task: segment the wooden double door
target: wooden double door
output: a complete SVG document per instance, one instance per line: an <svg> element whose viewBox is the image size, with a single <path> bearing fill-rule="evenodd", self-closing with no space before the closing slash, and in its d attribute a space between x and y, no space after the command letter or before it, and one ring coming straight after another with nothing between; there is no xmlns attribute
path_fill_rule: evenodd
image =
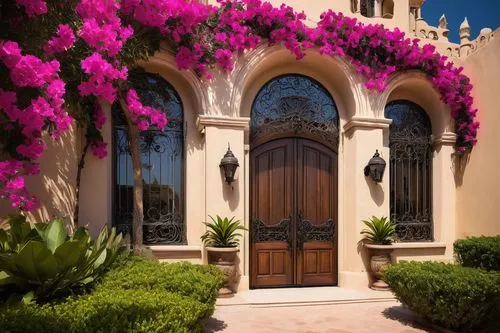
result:
<svg viewBox="0 0 500 333"><path fill-rule="evenodd" d="M300 138L285 138L267 142L251 150L251 257L250 261L251 279L250 284L252 288L267 287L294 286L337 285L337 261L338 257L337 246L337 153L329 148L311 140Z"/></svg>

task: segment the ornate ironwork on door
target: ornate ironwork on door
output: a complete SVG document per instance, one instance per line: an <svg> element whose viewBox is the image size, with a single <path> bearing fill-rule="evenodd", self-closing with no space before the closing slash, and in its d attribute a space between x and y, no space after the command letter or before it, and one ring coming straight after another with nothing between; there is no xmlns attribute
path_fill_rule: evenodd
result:
<svg viewBox="0 0 500 333"><path fill-rule="evenodd" d="M317 241L334 242L335 230L335 226L334 222L331 218L325 223L317 225L312 224L310 220L304 218L300 211L297 216L297 225L296 229L297 247L299 249L303 249L304 243L310 241Z"/></svg>
<svg viewBox="0 0 500 333"><path fill-rule="evenodd" d="M258 138L268 137L278 133L294 135L305 135L334 148L338 147L338 119L336 105L327 90L318 82L308 77L296 74L290 74L275 78L265 84L256 97L252 109L250 138L253 143Z"/></svg>
<svg viewBox="0 0 500 333"><path fill-rule="evenodd" d="M252 222L252 242L274 242L276 241L287 242L291 249L292 243L291 216L289 218L281 220L281 221L273 225L267 225L262 221L258 219L254 219Z"/></svg>
<svg viewBox="0 0 500 333"><path fill-rule="evenodd" d="M181 99L173 87L158 75L143 72L133 74L134 87L145 105L150 105L166 113L168 121L166 128L162 131L158 130L151 130L141 133L141 140L140 145L143 179L143 187L144 218L143 235L145 244L178 244L185 243L185 226L183 217L184 205L184 134L183 109ZM131 232L133 209L133 177L126 120L124 119L119 105L115 103L112 109L114 125L115 188L114 199L114 223L120 231L127 233Z"/></svg>
<svg viewBox="0 0 500 333"><path fill-rule="evenodd" d="M402 241L429 241L433 240L432 223L432 154L431 137L432 131L430 119L426 113L418 104L405 100L396 100L387 105L385 111L385 117L393 120L390 129L390 202L391 218L396 224L398 238Z"/></svg>

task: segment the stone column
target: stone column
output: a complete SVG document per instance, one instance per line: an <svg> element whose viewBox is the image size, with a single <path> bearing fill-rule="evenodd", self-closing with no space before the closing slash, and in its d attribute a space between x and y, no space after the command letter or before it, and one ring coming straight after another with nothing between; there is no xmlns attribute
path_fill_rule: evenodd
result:
<svg viewBox="0 0 500 333"><path fill-rule="evenodd" d="M375 6L374 11L374 17L381 17L382 15L382 4L383 0L375 0L374 5Z"/></svg>
<svg viewBox="0 0 500 333"><path fill-rule="evenodd" d="M383 119L355 117L344 125L344 144L343 148L344 160L343 165L345 182L338 195L343 197L343 219L339 236L341 251L339 251L342 256L339 260L339 285L348 288L363 288L368 286L368 276L366 272L369 266L369 258L364 248L358 244L362 237L360 233L363 228L362 220L368 219L372 216L389 216L389 151L388 140L390 120ZM374 154L377 149L382 158L386 160L387 165L382 183L376 183L369 177L364 176L363 170Z"/></svg>
<svg viewBox="0 0 500 333"><path fill-rule="evenodd" d="M352 2L352 9L353 13L360 13L361 7L361 0L351 0Z"/></svg>
<svg viewBox="0 0 500 333"><path fill-rule="evenodd" d="M455 238L456 208L456 189L453 165L454 151L454 146L456 142L456 135L450 132L446 132L434 139L434 151L432 172L433 198L432 204L433 214L434 242L442 243L446 244L446 249L444 255L446 259L451 261L453 257L453 243Z"/></svg>
<svg viewBox="0 0 500 333"><path fill-rule="evenodd" d="M249 126L249 117L232 117L200 115L197 120L198 129L205 135L205 171L204 184L200 184L200 191L205 190L205 221L209 221L209 215L213 216L218 215L231 218L233 216L248 228L248 221L245 209L248 198L248 192L246 176L247 172L246 154L244 143L245 132ZM228 148L229 143L231 150L240 163L236 171L234 180L231 184L227 184L219 164ZM238 290L248 289L249 280L247 244L248 232L243 232L244 236L240 243L240 250L239 254L241 279Z"/></svg>

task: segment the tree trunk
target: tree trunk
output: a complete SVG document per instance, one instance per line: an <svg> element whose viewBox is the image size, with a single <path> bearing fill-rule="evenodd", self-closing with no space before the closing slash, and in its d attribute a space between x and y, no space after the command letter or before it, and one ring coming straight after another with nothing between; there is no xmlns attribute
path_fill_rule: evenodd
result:
<svg viewBox="0 0 500 333"><path fill-rule="evenodd" d="M90 145L90 141L86 139L86 143L83 149L82 154L79 161L78 166L76 181L75 196L75 204L73 221L74 225L74 229L78 228L79 220L79 208L80 190L81 174L85 164L85 159L88 149Z"/></svg>
<svg viewBox="0 0 500 333"><path fill-rule="evenodd" d="M143 241L143 187L142 170L140 148L140 133L130 117L127 106L123 99L120 97L119 101L128 125L128 132L129 146L132 162L134 183L133 196L134 200L133 207L132 238L133 245L136 252L142 251Z"/></svg>

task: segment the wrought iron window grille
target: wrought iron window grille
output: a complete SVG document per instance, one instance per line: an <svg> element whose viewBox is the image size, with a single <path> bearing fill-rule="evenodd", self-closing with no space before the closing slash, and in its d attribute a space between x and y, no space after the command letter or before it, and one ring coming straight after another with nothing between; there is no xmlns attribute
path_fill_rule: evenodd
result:
<svg viewBox="0 0 500 333"><path fill-rule="evenodd" d="M432 152L431 137L432 131L430 119L424 110L418 105L412 102L404 100L397 100L388 104L385 110L385 117L393 120L390 129L389 141L390 151L390 202L391 220L395 222L398 239L405 242L426 241L433 241L432 202Z"/></svg>
<svg viewBox="0 0 500 333"><path fill-rule="evenodd" d="M181 99L173 87L158 75L143 72L133 74L133 80L138 83L135 87L144 105L151 105L167 114L168 123L163 131L153 129L141 133L140 147L143 176L143 195L144 213L143 240L145 244L186 244L186 231L184 219L184 117ZM113 205L113 223L119 231L130 234L132 230L133 202L133 183L132 170L126 120L124 119L119 105L115 103L112 108L114 145L115 185Z"/></svg>

